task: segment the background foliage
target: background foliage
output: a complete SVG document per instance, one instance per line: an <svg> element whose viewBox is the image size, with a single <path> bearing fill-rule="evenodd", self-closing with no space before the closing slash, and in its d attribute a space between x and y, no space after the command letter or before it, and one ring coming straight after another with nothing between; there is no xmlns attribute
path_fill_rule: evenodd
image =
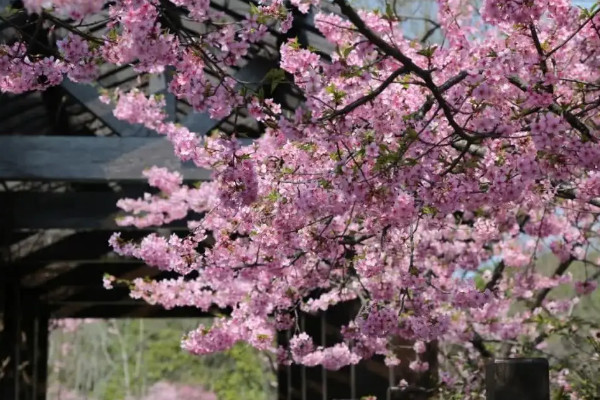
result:
<svg viewBox="0 0 600 400"><path fill-rule="evenodd" d="M75 392L87 399L95 400L144 399L158 383L167 382L203 388L215 394L219 400L232 400L241 398L249 400L266 400L274 398L276 387L274 371L267 356L244 344L239 344L226 352L203 357L193 356L180 349L181 333L195 328L199 321L186 319L93 320L65 321L52 331L50 338L50 373L49 384L53 389L50 394L49 400L70 400ZM215 397L205 397L209 400Z"/></svg>

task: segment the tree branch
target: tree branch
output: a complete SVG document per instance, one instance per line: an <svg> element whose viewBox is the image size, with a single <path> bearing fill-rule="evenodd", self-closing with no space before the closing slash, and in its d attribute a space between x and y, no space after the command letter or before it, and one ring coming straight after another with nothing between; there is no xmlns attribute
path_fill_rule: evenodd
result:
<svg viewBox="0 0 600 400"><path fill-rule="evenodd" d="M431 72L422 68L415 64L411 58L407 56L398 49L387 42L369 28L354 9L344 0L333 0L333 2L339 6L341 11L357 29L360 33L387 55L391 56L403 64L409 73L413 73L423 80L425 85L430 91L435 99L439 104L448 122L458 136L467 141L472 141L475 139L468 135L460 125L456 122L450 106L443 97L441 88L435 85L431 76Z"/></svg>
<svg viewBox="0 0 600 400"><path fill-rule="evenodd" d="M569 257L568 259L560 263L554 272L552 276L554 278L562 276L567 270L571 264L575 260L573 257ZM545 288L540 291L536 297L534 302L530 308L531 310L535 310L536 308L540 307L543 302L551 290L551 288Z"/></svg>
<svg viewBox="0 0 600 400"><path fill-rule="evenodd" d="M325 120L329 120L334 118L348 113L372 100L378 96L391 84L392 84L397 77L408 72L407 68L403 67L398 69L391 74L388 78L383 81L381 85L367 95L356 100L349 104L343 108L321 118L321 121Z"/></svg>
<svg viewBox="0 0 600 400"><path fill-rule="evenodd" d="M580 132L583 138L595 143L597 141L595 137L591 135L589 128L574 115L570 112L562 109L562 107L555 103L553 103L547 108L552 112L559 116L563 116L570 126ZM509 82L524 92L528 92L528 87L519 77L515 76L511 76L507 78Z"/></svg>
<svg viewBox="0 0 600 400"><path fill-rule="evenodd" d="M566 187L559 187L559 188L556 194L557 197L570 200L576 200L577 198L574 188ZM594 206L599 207L600 207L600 198L593 198L588 201L588 203Z"/></svg>
<svg viewBox="0 0 600 400"><path fill-rule="evenodd" d="M493 291L497 284L501 279L505 268L505 264L503 260L496 265L496 266L493 272L492 278L490 280L486 285L484 289Z"/></svg>

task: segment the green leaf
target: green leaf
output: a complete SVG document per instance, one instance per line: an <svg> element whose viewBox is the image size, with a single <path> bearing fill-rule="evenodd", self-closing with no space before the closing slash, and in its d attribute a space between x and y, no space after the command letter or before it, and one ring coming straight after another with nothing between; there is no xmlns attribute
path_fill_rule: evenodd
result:
<svg viewBox="0 0 600 400"><path fill-rule="evenodd" d="M266 197L266 199L272 202L276 202L280 197L280 195L278 191L276 190L272 190Z"/></svg>
<svg viewBox="0 0 600 400"><path fill-rule="evenodd" d="M330 84L330 85L326 87L326 92L332 95L333 99L336 104L340 104L346 95L346 93L336 88L334 84Z"/></svg>
<svg viewBox="0 0 600 400"><path fill-rule="evenodd" d="M298 37L296 37L294 38L288 42L289 45L292 49L297 50L301 49L300 42L299 44Z"/></svg>
<svg viewBox="0 0 600 400"><path fill-rule="evenodd" d="M342 57L342 58L346 59L350 53L353 49L353 47L351 46L346 46L341 49L340 54Z"/></svg>
<svg viewBox="0 0 600 400"><path fill-rule="evenodd" d="M307 143L303 143L299 145L298 144L298 148L304 151L311 152L312 152L316 151L317 147L316 144L312 143L313 142L309 142Z"/></svg>
<svg viewBox="0 0 600 400"><path fill-rule="evenodd" d="M286 76L284 70L279 68L275 68L268 71L264 78L265 83L270 83L270 89L272 94L274 92L278 85L286 81Z"/></svg>
<svg viewBox="0 0 600 400"><path fill-rule="evenodd" d="M434 54L437 48L437 45L434 45L420 50L420 51L417 52L417 54L424 56L428 58L431 58Z"/></svg>
<svg viewBox="0 0 600 400"><path fill-rule="evenodd" d="M486 283L484 279L479 275L478 275L474 277L474 282L477 289L477 290L482 291L483 291L486 285Z"/></svg>
<svg viewBox="0 0 600 400"><path fill-rule="evenodd" d="M387 4L386 2L386 17L391 20L394 19L395 15L392 5L388 2Z"/></svg>
<svg viewBox="0 0 600 400"><path fill-rule="evenodd" d="M438 212L437 208L433 206L431 206L427 205L429 206L424 206L421 210L423 214L435 216Z"/></svg>
<svg viewBox="0 0 600 400"><path fill-rule="evenodd" d="M323 188L328 190L333 188L333 186L330 181L327 180L323 178L319 179L319 185Z"/></svg>

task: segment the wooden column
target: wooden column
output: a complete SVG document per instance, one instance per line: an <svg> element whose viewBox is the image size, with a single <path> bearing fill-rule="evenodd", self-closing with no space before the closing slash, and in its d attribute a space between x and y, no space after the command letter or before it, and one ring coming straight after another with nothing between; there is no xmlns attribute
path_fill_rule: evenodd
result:
<svg viewBox="0 0 600 400"><path fill-rule="evenodd" d="M23 313L21 334L22 346L21 356L22 364L20 374L22 382L20 398L28 400L44 400L46 397L46 392L48 352L48 320L47 307L41 303L36 293L23 291L22 290L21 295L22 309Z"/></svg>
<svg viewBox="0 0 600 400"><path fill-rule="evenodd" d="M548 360L541 358L509 358L507 359L496 359L488 363L486 367L486 400L550 400L549 377L549 369Z"/></svg>
<svg viewBox="0 0 600 400"><path fill-rule="evenodd" d="M46 396L48 342L48 316L46 312L46 307L42 304L34 293L26 293L20 285L13 268L7 268L2 280L3 308L3 328L0 334L0 365L1 369L0 386L0 400L45 400Z"/></svg>
<svg viewBox="0 0 600 400"><path fill-rule="evenodd" d="M15 278L13 269L7 267L5 272L3 272L3 292L4 296L3 309L3 328L0 343L0 365L1 369L0 388L0 398L7 400L19 400L22 392L22 382L20 378L21 354L21 344L20 340L21 326L21 302L19 286Z"/></svg>

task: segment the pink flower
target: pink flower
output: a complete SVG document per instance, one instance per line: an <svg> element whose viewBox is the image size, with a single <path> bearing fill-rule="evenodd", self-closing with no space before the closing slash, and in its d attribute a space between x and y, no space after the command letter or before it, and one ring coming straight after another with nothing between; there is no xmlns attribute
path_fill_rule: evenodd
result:
<svg viewBox="0 0 600 400"><path fill-rule="evenodd" d="M413 348L417 354L421 354L425 352L426 350L426 346L424 342L420 341L416 341L413 346Z"/></svg>
<svg viewBox="0 0 600 400"><path fill-rule="evenodd" d="M105 274L103 278L103 284L104 288L109 290L112 289L113 289L113 285L116 279L115 277L111 275Z"/></svg>
<svg viewBox="0 0 600 400"><path fill-rule="evenodd" d="M580 295L584 295L589 294L596 290L597 286L598 288L598 283L595 281L578 281L574 283L574 284L576 292Z"/></svg>

